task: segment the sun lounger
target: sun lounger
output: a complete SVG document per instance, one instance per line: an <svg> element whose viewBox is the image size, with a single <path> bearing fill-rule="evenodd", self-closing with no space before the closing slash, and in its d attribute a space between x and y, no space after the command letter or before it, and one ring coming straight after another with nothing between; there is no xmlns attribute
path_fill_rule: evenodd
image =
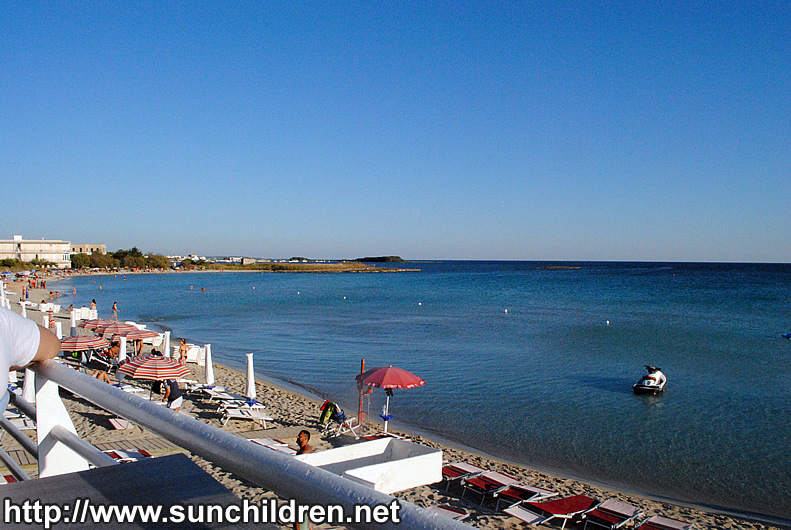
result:
<svg viewBox="0 0 791 530"><path fill-rule="evenodd" d="M557 518L563 521L561 528L563 530L569 520L598 505L598 501L590 497L583 495L576 495L574 496L540 502L522 502L504 510L505 513L514 516L530 525L536 525L545 523Z"/></svg>
<svg viewBox="0 0 791 530"><path fill-rule="evenodd" d="M132 462L145 458L148 458L152 456L149 452L141 449L137 451L117 450L108 450L102 451L111 457L121 463Z"/></svg>
<svg viewBox="0 0 791 530"><path fill-rule="evenodd" d="M18 429L22 431L29 430L36 430L36 423L32 420L26 417L19 417L8 420L13 425Z"/></svg>
<svg viewBox="0 0 791 530"><path fill-rule="evenodd" d="M334 438L346 433L350 433L357 439L359 439L359 435L354 430L360 427L357 422L357 418L353 416L344 416L342 421L331 424L325 427L324 434L329 438Z"/></svg>
<svg viewBox="0 0 791 530"><path fill-rule="evenodd" d="M12 419L19 418L23 417L23 414L16 408L9 408L3 411L3 417L7 419Z"/></svg>
<svg viewBox="0 0 791 530"><path fill-rule="evenodd" d="M129 420L124 419L119 417L120 418L110 418L109 421L115 430L123 430L134 429L135 424Z"/></svg>
<svg viewBox="0 0 791 530"><path fill-rule="evenodd" d="M223 426L227 425L228 421L232 419L237 420L251 420L261 425L264 429L268 428L265 421L273 421L273 418L264 412L260 410L230 409L225 409L223 412Z"/></svg>
<svg viewBox="0 0 791 530"><path fill-rule="evenodd" d="M479 475L487 471L488 470L475 465L467 463L453 463L443 465L442 472L443 479L446 483L446 492L449 488L450 484L454 481L459 481Z"/></svg>
<svg viewBox="0 0 791 530"><path fill-rule="evenodd" d="M203 384L195 382L196 383L187 382L185 384L185 388L188 392L192 393L205 394L208 390L213 390L224 392L228 390L224 387L215 385L211 385Z"/></svg>
<svg viewBox="0 0 791 530"><path fill-rule="evenodd" d="M288 454L294 455L298 452L296 450L290 447L286 443L276 439L268 438L251 438L250 441L259 445L261 445L270 449L282 452Z"/></svg>
<svg viewBox="0 0 791 530"><path fill-rule="evenodd" d="M126 392L133 393L141 393L147 390L139 387L124 383L117 383L112 385Z"/></svg>
<svg viewBox="0 0 791 530"><path fill-rule="evenodd" d="M406 440L409 438L392 433L380 431L382 432L379 432L363 436L360 437L368 441L386 438L392 438L402 440Z"/></svg>
<svg viewBox="0 0 791 530"><path fill-rule="evenodd" d="M695 524L660 516L652 516L635 527L644 530L688 530L693 528Z"/></svg>
<svg viewBox="0 0 791 530"><path fill-rule="evenodd" d="M251 410L262 410L266 408L263 404L257 401L253 400L224 400L220 402L220 405L217 410L218 412L222 409L229 409L233 408Z"/></svg>
<svg viewBox="0 0 791 530"><path fill-rule="evenodd" d="M520 480L500 472L488 471L479 475L473 477L462 479L461 483L464 488L462 495L463 499L468 489L480 495L481 495L481 506L488 495L493 496L512 485L518 484Z"/></svg>
<svg viewBox="0 0 791 530"><path fill-rule="evenodd" d="M638 507L612 499L608 499L596 507L583 513L583 517L585 517L585 524L584 528L587 529L588 525L597 526L611 530L619 528L634 520L643 513Z"/></svg>
<svg viewBox="0 0 791 530"><path fill-rule="evenodd" d="M497 498L497 502L496 509L499 509L501 503L506 503L510 506L521 502L530 501L535 502L545 500L558 495L557 492L533 486L517 484L509 487L496 494Z"/></svg>
<svg viewBox="0 0 791 530"><path fill-rule="evenodd" d="M437 505L426 508L428 510L437 513L449 518L459 521L466 519L469 515L469 513L463 509L452 507L448 505Z"/></svg>
<svg viewBox="0 0 791 530"><path fill-rule="evenodd" d="M213 400L227 400L231 401L236 400L245 400L245 396L240 395L227 392L228 391L213 389L203 389L202 392L207 397L209 402Z"/></svg>

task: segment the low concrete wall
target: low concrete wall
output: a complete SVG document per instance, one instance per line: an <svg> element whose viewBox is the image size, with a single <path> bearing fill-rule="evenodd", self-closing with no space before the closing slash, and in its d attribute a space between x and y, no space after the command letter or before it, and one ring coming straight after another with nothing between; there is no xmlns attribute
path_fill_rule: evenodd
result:
<svg viewBox="0 0 791 530"><path fill-rule="evenodd" d="M387 494L438 482L442 479L442 451L408 441L391 437L359 443L325 451L296 456L303 461Z"/></svg>

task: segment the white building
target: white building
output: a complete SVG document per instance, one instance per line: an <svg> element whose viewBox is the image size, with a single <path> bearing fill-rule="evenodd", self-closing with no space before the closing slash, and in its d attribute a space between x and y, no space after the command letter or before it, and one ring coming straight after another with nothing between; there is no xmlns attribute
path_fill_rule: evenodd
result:
<svg viewBox="0 0 791 530"><path fill-rule="evenodd" d="M71 246L69 241L55 240L26 240L20 235L14 235L12 240L0 240L0 259L18 259L25 262L36 260L44 261L52 263L59 268L67 268L71 266L70 253L71 255Z"/></svg>

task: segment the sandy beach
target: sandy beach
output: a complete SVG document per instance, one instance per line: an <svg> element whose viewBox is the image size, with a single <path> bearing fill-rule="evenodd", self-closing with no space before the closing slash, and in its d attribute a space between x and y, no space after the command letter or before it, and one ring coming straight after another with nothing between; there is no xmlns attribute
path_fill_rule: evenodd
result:
<svg viewBox="0 0 791 530"><path fill-rule="evenodd" d="M519 478L523 483L556 491L561 495L584 494L603 500L612 498L638 506L644 511L645 516L660 515L695 523L696 528L766 529L779 527L712 512L697 507L678 505L641 496L611 490L566 477L556 476L444 444L405 432L400 432L415 442L442 449L446 462L469 462L490 470L500 471ZM317 452L355 441L351 436L345 435L335 439L322 439L318 419L321 402L291 391L271 382L257 379L257 398L275 420L268 430L252 429L252 422L232 421L223 428L215 406L191 394L186 397L181 411L199 420L246 438L266 437L283 440L296 448L295 439L300 429L307 429L312 433L311 443ZM78 432L84 439L103 449L120 448L147 448L155 457L182 450L138 427L126 430L114 430L109 421L114 416L77 397L65 397L64 401ZM495 509L494 502L488 501L481 507L477 497L461 500L461 489L452 487L446 492L443 483L419 487L395 495L423 507L445 504L468 511L469 515L465 522L473 527L489 529L527 527L521 521ZM257 501L274 495L219 468L199 457L189 455L202 467L240 498ZM245 375L233 369L214 364L216 383L236 393L244 393ZM204 368L189 363L192 379L204 380ZM20 448L17 443L7 436L2 440L2 447L12 453ZM38 302L45 298L50 289L45 290L31 290L30 300ZM69 321L65 308L57 317L63 324L64 333L68 334ZM28 317L41 324L41 313L28 309ZM378 422L364 425L364 432L374 432L380 429ZM12 297L12 308L19 313L18 297ZM22 285L11 283L8 288L18 291ZM36 469L31 463L24 469L30 473ZM34 438L36 431L27 431ZM173 337L174 344L179 337Z"/></svg>

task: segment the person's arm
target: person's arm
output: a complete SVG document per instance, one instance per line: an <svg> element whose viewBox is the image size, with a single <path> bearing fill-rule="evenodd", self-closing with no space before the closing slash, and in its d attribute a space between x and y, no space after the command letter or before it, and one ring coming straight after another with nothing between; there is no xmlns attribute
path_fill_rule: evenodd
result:
<svg viewBox="0 0 791 530"><path fill-rule="evenodd" d="M54 358L60 350L60 342L54 333L40 325L38 326L40 335L39 347L33 361L39 361Z"/></svg>
<svg viewBox="0 0 791 530"><path fill-rule="evenodd" d="M39 325L37 325L39 332L39 347L31 362L27 366L33 362L54 358L60 350L60 342L52 332L45 328ZM10 369L20 369L25 367L18 367L14 366Z"/></svg>
<svg viewBox="0 0 791 530"><path fill-rule="evenodd" d="M166 389L165 390L164 396L162 401L164 402L168 400L168 398L171 392L170 386L171 385L167 384L165 386Z"/></svg>

